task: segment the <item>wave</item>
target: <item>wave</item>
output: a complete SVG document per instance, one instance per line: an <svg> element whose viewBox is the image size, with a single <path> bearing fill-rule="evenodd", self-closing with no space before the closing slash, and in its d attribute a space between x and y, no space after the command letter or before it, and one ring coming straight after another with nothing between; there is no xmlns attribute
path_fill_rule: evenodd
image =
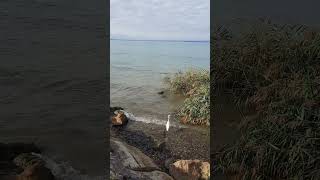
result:
<svg viewBox="0 0 320 180"><path fill-rule="evenodd" d="M167 121L167 120L157 118L145 117L140 116L136 116L131 113L127 112L123 110L121 110L128 118L129 120L138 121L136 122L141 122L149 124L154 124L162 126L165 126ZM173 120L171 118L170 125L171 127L180 128L185 128L188 127L177 123Z"/></svg>

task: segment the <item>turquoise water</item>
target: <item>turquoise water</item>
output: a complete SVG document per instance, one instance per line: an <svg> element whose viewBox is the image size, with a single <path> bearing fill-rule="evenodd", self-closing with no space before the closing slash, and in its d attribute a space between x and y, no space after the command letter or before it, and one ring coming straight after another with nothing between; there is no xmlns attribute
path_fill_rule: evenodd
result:
<svg viewBox="0 0 320 180"><path fill-rule="evenodd" d="M156 93L166 88L162 80L169 75L180 71L184 71L189 68L209 69L210 59L210 42L188 42L166 41L137 41L115 40L110 40L110 74L111 106L120 106L137 116L146 118L163 119L167 119L167 114L173 111L175 107L166 99Z"/></svg>

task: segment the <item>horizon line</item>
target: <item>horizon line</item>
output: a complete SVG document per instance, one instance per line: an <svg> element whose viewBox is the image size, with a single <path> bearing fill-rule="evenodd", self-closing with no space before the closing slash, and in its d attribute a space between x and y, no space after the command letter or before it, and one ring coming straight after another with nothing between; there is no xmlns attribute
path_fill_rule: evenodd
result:
<svg viewBox="0 0 320 180"><path fill-rule="evenodd" d="M110 40L114 40L125 41L159 41L174 42L210 42L210 40L158 40L154 39L150 40L138 39L126 39L114 38L110 38Z"/></svg>

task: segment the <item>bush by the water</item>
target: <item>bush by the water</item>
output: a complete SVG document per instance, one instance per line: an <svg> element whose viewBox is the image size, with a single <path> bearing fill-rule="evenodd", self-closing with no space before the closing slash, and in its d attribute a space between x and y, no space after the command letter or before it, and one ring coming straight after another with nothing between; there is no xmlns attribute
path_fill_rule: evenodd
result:
<svg viewBox="0 0 320 180"><path fill-rule="evenodd" d="M171 91L178 94L182 94L185 98L184 102L179 109L177 113L179 117L183 118L187 123L198 125L210 125L210 91L209 93L210 85L210 78L209 71L205 70L195 69L190 69L185 72L180 72L169 78L167 82Z"/></svg>
<svg viewBox="0 0 320 180"><path fill-rule="evenodd" d="M257 29L240 37L234 37L230 31L221 27L215 30L212 41L212 62L214 66L212 71L218 82L226 82L239 102L245 102L254 108L258 115L255 119L241 121L243 135L235 145L225 148L214 157L217 164L217 169L226 172L240 174L246 179L318 179L320 175L320 33L303 26L279 25L262 22Z"/></svg>

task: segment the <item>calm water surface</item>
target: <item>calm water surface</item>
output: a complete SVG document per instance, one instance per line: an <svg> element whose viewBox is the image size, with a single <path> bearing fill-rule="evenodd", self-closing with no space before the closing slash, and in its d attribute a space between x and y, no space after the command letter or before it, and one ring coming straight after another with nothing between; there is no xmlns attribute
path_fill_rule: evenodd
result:
<svg viewBox="0 0 320 180"><path fill-rule="evenodd" d="M116 40L111 40L110 43L110 66L110 77L111 81L110 88L111 97L110 102L112 106L121 106L138 117L146 119L162 120L166 120L167 114L173 111L174 105L157 93L165 88L164 79L165 77L180 71L184 71L189 68L209 69L209 63L210 49L209 42L188 42L166 41L138 41Z"/></svg>
<svg viewBox="0 0 320 180"><path fill-rule="evenodd" d="M104 2L96 0L91 1L81 0L74 1L70 0L1 0L0 5L0 57L1 61L0 68L0 142L34 142L43 149L43 154L58 164L52 163L57 176L61 176L63 180L70 180L95 179L105 175L106 159L106 134L105 129L107 125L105 107L107 93L106 88L106 60L105 9Z"/></svg>

